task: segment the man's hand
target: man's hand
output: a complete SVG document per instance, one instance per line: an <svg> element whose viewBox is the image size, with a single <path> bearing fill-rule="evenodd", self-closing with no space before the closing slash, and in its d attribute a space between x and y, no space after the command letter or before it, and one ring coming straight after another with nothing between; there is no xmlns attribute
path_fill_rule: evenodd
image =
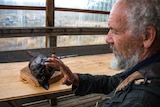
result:
<svg viewBox="0 0 160 107"><path fill-rule="evenodd" d="M45 65L56 69L62 72L62 73L64 77L63 82L61 83L68 85L75 84L73 85L78 85L78 83L79 79L77 74L73 73L72 72L69 67L64 64L57 56L53 54L52 56L48 58L48 62L45 63Z"/></svg>

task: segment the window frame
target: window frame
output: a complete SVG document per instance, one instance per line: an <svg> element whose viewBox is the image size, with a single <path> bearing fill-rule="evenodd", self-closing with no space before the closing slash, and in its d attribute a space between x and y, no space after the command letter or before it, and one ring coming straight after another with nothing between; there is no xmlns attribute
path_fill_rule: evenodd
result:
<svg viewBox="0 0 160 107"><path fill-rule="evenodd" d="M48 56L52 54L52 53L56 53L58 55L63 55L74 54L83 55L98 54L107 53L111 52L111 51L108 45L104 44L96 45L76 46L62 47L58 47L56 46L57 42L57 36L66 35L75 35L73 36L80 35L86 35L88 34L93 35L97 34L98 35L107 35L108 31L108 28L97 28L93 27L89 28L84 27L78 28L79 27L71 28L66 28L68 27L63 28L55 27L54 24L54 15L55 11L60 11L75 12L90 13L99 14L103 14L107 15L111 12L105 11L89 10L83 9L65 8L61 8L55 7L55 0L46 0L46 7L38 6L20 6L4 5L0 5L0 9L17 10L45 10L46 12L46 27L38 27L30 28L32 27L18 28L13 27L7 28L0 28L0 38L8 38L17 37L36 36L46 36L46 42L47 40L46 48L32 49L19 50L7 51L0 51L0 59L1 59L0 63L3 62L7 62L24 61L29 60L29 57L26 57L26 51L28 50L35 51L39 51L47 55ZM12 32L15 31L15 33ZM38 30L39 32L36 31Z"/></svg>

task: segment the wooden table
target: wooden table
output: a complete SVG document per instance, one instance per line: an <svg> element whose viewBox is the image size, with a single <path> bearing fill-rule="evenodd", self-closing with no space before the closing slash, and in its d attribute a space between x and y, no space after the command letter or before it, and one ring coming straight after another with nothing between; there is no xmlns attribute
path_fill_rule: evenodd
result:
<svg viewBox="0 0 160 107"><path fill-rule="evenodd" d="M35 87L30 84L24 83L20 77L20 70L29 64L27 63L29 62L17 62L13 63L1 63L0 66L0 102L3 101L12 101L18 99L36 96L39 96L48 94L59 93L69 91L71 91L71 86L62 85L62 79L59 81L53 84L51 84L49 90L46 90L41 87ZM115 71L110 69L109 66L109 61L112 59L113 55L114 54L102 54L98 55L82 56L66 58L62 59L65 64L69 66L72 71L78 73L89 73L95 75L99 75L103 74L112 75L117 73L121 71Z"/></svg>

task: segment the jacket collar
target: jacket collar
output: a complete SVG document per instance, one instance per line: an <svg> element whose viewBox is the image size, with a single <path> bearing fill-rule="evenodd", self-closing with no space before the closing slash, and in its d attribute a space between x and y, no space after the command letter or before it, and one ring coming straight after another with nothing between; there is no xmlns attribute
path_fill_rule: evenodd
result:
<svg viewBox="0 0 160 107"><path fill-rule="evenodd" d="M121 74L121 76L123 79L127 77L131 74L135 72L135 71L139 71L138 70L143 68L153 63L160 62L160 51L157 52L144 60L140 62L133 67L131 69L127 70Z"/></svg>

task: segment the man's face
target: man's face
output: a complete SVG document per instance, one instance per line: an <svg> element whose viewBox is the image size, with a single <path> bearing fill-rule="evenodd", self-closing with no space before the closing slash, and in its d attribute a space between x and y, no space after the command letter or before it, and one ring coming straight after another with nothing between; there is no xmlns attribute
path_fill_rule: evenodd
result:
<svg viewBox="0 0 160 107"><path fill-rule="evenodd" d="M120 66L120 68L129 68L133 66L137 63L138 63L139 56L143 50L142 47L143 46L142 42L142 38L135 37L135 35L133 35L131 30L129 28L127 24L126 6L127 5L123 2L120 2L115 5L110 14L108 22L108 25L110 29L107 36L106 41L109 45L110 44L113 50L114 55L115 53L115 58L117 59L118 63Z"/></svg>

